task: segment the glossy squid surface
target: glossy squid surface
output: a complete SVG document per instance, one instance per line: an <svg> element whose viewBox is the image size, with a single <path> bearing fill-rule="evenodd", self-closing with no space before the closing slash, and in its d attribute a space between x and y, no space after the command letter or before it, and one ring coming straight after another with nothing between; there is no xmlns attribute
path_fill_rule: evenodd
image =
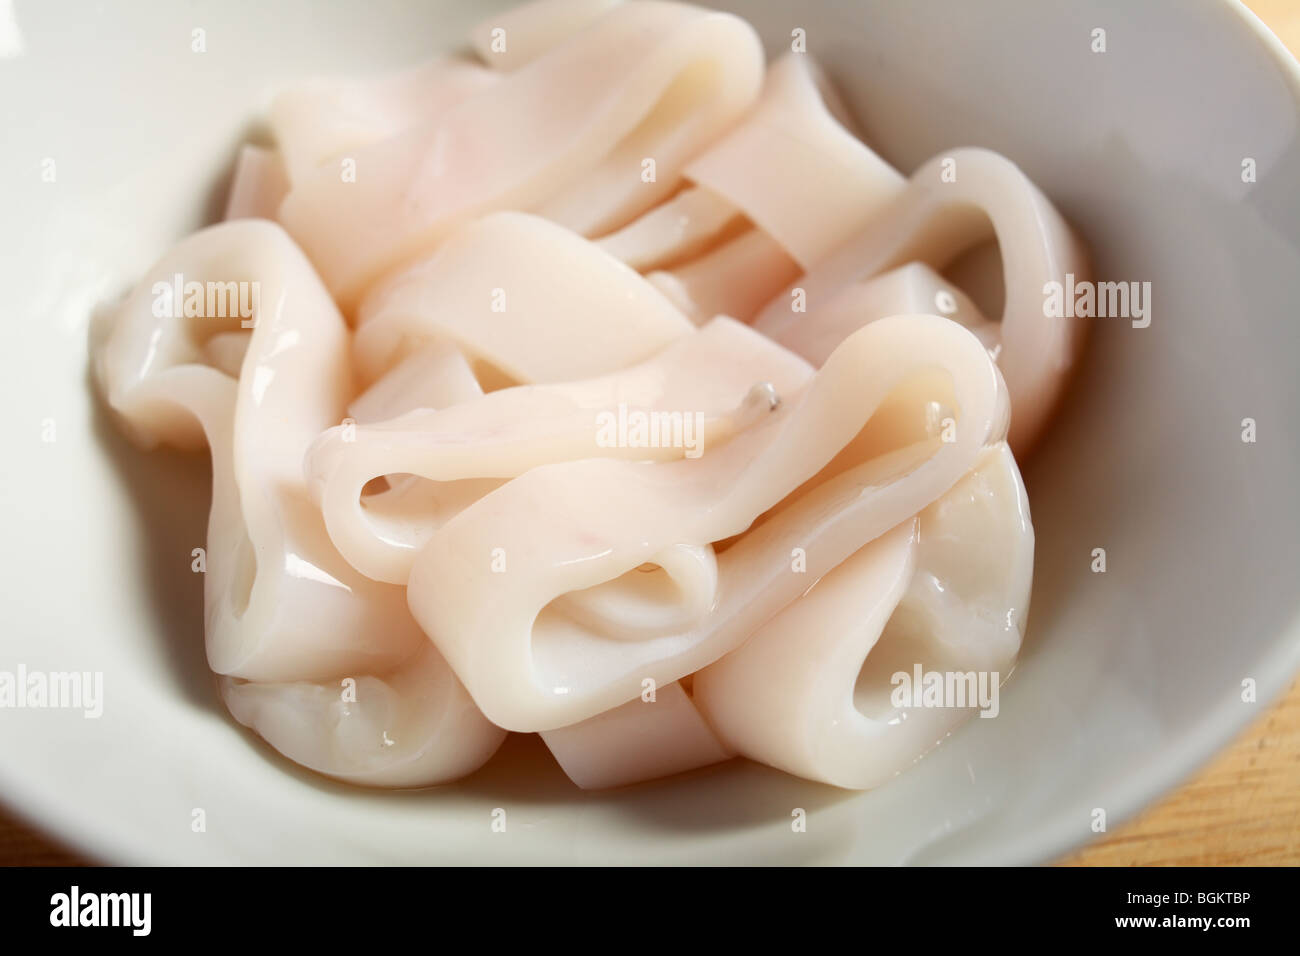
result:
<svg viewBox="0 0 1300 956"><path fill-rule="evenodd" d="M206 546L205 625L208 659L229 712L289 759L328 776L370 786L417 787L457 780L489 761L508 732L537 733L578 787L618 787L742 756L810 779L857 790L876 786L907 767L968 718L989 713L1023 641L1032 581L1033 527L1017 461L1048 426L1082 339L1079 322L1044 315L1042 285L1066 274L1087 275L1087 254L1053 206L1010 160L982 149L952 149L905 176L864 144L830 80L806 52L765 60L755 31L739 17L659 0L540 0L480 24L465 53L376 77L303 80L278 93L269 112L276 145L243 147L223 222L184 238L147 272L114 312L93 354L100 392L137 443L209 449L214 477ZM947 272L960 255L995 239L1004 302L990 315ZM897 697L899 685L931 674L974 693L960 701Z"/></svg>

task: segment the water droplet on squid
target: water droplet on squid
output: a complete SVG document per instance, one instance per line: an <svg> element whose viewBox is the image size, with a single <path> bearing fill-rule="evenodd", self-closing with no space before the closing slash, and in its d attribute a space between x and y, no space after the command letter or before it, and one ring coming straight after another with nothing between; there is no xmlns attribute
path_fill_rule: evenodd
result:
<svg viewBox="0 0 1300 956"><path fill-rule="evenodd" d="M756 417L762 413L775 411L781 403L781 399L774 385L769 382L761 382L754 385L749 391L741 404L741 415L746 418Z"/></svg>

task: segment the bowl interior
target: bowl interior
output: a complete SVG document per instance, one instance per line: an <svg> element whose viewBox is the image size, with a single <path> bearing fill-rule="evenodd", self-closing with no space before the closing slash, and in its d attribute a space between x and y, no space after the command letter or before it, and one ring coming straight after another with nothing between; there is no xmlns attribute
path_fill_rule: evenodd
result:
<svg viewBox="0 0 1300 956"><path fill-rule="evenodd" d="M490 5L376 1L350 11L334 4L140 3L105 9L17 0L11 29L0 23L0 100L5 129L0 286L6 289L6 462L0 480L8 612L0 667L104 672L104 716L18 709L0 714L0 793L24 814L104 859L159 862L1027 862L1043 860L1090 836L1097 807L1114 823L1191 770L1283 687L1300 660L1296 581L1300 579L1297 326L1292 320L1300 294L1300 81L1243 10L1211 0L1026 4L1015 2L733 2L779 53L799 26L880 153L906 172L945 148L982 144L1014 159L1090 242L1099 279L1151 282L1152 324L1099 319L1065 408L1025 470L1037 533L1035 590L1026 647L996 719L971 722L892 784L863 795L840 792L741 761L610 794L577 792L533 738L512 738L489 766L462 783L428 792L370 793L332 784L291 767L223 714L202 655L201 579L189 567L206 527L207 460L130 449L93 399L87 379L87 323L95 308L119 295L170 243L217 214L238 143L266 135L258 119L276 85L308 73L373 71L411 63L458 44ZM792 809L808 811L807 832L791 833ZM508 810L507 834L489 828L496 807ZM1091 572L1093 548L1107 550L1107 573ZM1106 30L1107 52L1092 52L1093 29ZM1244 418L1257 422L1257 442L1242 442ZM1244 159L1255 160L1256 182L1242 181ZM1243 701L1243 681L1254 681L1258 703ZM206 53L193 52L194 30L204 30Z"/></svg>

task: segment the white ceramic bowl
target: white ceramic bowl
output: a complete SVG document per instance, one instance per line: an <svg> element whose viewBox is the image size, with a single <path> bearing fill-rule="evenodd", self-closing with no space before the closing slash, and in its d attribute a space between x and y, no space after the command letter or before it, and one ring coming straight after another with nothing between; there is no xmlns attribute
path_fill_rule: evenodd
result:
<svg viewBox="0 0 1300 956"><path fill-rule="evenodd" d="M1151 327L1100 320L1066 409L1026 471L1039 540L1028 644L995 720L973 721L891 785L860 795L814 785L742 761L611 794L577 792L530 739L513 738L486 769L457 786L408 794L355 791L297 771L224 715L203 660L200 577L190 571L190 551L203 543L206 460L135 452L116 433L87 387L87 318L97 305L117 295L174 240L215 216L237 143L251 135L275 85L306 73L371 71L414 62L460 42L487 5L372 1L364 4L157 2L99 5L18 0L11 18L0 11L0 107L6 144L0 162L0 289L4 289L0 525L5 603L0 669L103 671L106 707L99 721L58 710L0 710L0 800L93 857L122 862L1025 862L1046 860L1093 835L1094 808L1105 809L1111 828L1208 758L1285 686L1300 661L1300 439L1300 323L1300 72L1278 43L1242 6L1208 0L1072 3L1022 0L733 4L780 50L799 26L858 114L873 146L905 171L950 145L986 145L1016 160L1089 240L1102 278L1152 282ZM508 809L508 832L491 832L493 808ZM794 807L809 811L807 833L791 832ZM1107 549L1108 573L1089 571L1096 547ZM1258 442L1242 442L1242 419L1257 420ZM1091 52L1093 28L1106 30L1107 52ZM206 53L191 52L192 30L205 30ZM1258 703L1241 700L1246 679L1257 682ZM1241 180L1246 157L1256 160L1257 182ZM195 807L206 811L206 832L191 827Z"/></svg>

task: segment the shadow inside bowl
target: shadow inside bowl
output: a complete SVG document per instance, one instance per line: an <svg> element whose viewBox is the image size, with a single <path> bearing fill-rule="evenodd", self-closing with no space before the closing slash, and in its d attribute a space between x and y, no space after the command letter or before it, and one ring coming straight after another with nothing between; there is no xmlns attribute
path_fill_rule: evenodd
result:
<svg viewBox="0 0 1300 956"><path fill-rule="evenodd" d="M91 431L100 450L114 464L112 469L134 508L139 536L135 555L125 558L139 564L139 579L146 582L155 625L148 630L159 640L161 652L187 701L202 709L224 713L206 660L204 637L203 576L192 571L190 555L193 548L206 540L208 511L211 494L211 471L207 454L187 454L166 447L144 453L123 436L111 412L99 396L91 369L87 368L86 385L94 393Z"/></svg>
<svg viewBox="0 0 1300 956"><path fill-rule="evenodd" d="M1294 433L1297 283L1295 229L1300 203L1294 177L1268 174L1300 168L1300 140L1283 128L1295 99L1269 76L1246 78L1228 53L1246 42L1228 30L1202 31L1196 44L1163 27L1156 4L1124 14L1130 41L1100 59L1087 52L1087 21L1069 35L1052 5L1018 6L1007 0L976 11L956 5L947 29L935 30L922 4L889 7L890 30L863 39L858 5L827 5L819 10L818 53L881 154L905 171L953 144L989 146L1019 163L1093 248L1098 280L1151 280L1159 303L1151 329L1098 321L1073 384L1041 446L1023 466L1037 535L1034 592L1024 650L997 721L973 721L893 782L865 795L820 786L741 760L615 791L583 792L569 781L536 735L512 735L484 768L458 783L422 791L372 792L331 781L291 764L246 730L249 746L297 788L352 810L458 821L503 805L552 824L560 854L633 858L638 823L652 836L686 835L684 858L721 833L734 836L732 861L831 859L851 853L857 861L1033 860L1089 837L1090 808L1110 807L1115 821L1171 779L1166 769L1211 749L1250 709L1234 700L1243 678L1280 686L1268 669L1296 617L1297 511L1286 507L1300 481ZM201 578L176 558L204 539L207 458L131 449L97 402L95 436L127 486L144 534L137 557L156 603L156 622L181 691L196 705L221 712L203 654ZM996 52L966 43L961 17L990 18L1033 43L999 43ZM769 50L789 42L788 7L745 2L743 11L765 5ZM447 852L442 832L412 830L401 845L432 856ZM791 813L799 808L818 818L798 844L789 843ZM1271 148L1246 114L1273 115L1280 145ZM1265 155L1258 184L1239 180L1241 156ZM228 180L216 180L208 195L208 219L220 214ZM1239 422L1258 417L1261 441L1243 444ZM1093 547L1108 549L1109 573L1089 570ZM1213 4L1186 4L1188 23L1211 16ZM1037 49L1049 49L1058 68L1039 72ZM1195 110L1171 111L1191 91ZM1028 75L1041 94L1024 96Z"/></svg>

